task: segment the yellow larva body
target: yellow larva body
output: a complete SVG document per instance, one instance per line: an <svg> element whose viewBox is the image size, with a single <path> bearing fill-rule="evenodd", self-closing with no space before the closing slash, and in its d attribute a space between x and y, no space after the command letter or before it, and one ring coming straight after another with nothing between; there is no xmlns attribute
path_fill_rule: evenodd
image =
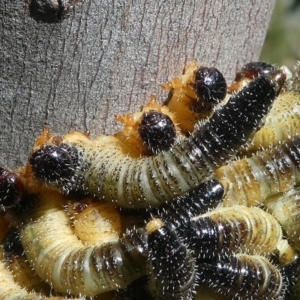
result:
<svg viewBox="0 0 300 300"><path fill-rule="evenodd" d="M300 138L296 138L288 142L284 142L276 147L267 149L256 154L249 158L241 159L222 167L215 171L215 176L224 186L226 190L223 206L230 206L236 204L248 206L254 206L263 202L266 198L281 192L289 191L293 186L299 182L300 178Z"/></svg>
<svg viewBox="0 0 300 300"><path fill-rule="evenodd" d="M299 134L300 130L300 92L292 90L279 95L275 101L273 106L266 118L264 126L257 132L255 134L251 142L247 148L247 151L254 151L272 146L277 145L284 141L294 138Z"/></svg>
<svg viewBox="0 0 300 300"><path fill-rule="evenodd" d="M121 230L121 217L112 204L108 203L93 203L91 198L87 198L79 202L69 201L66 207L66 211L69 217L72 221L71 228L73 226L74 232L81 242L85 245L99 245L110 242L114 242L118 241L120 236Z"/></svg>
<svg viewBox="0 0 300 300"><path fill-rule="evenodd" d="M272 197L268 198L264 204L266 207L279 222L281 225L286 235L292 246L299 250L300 250L300 188L292 189L286 193L280 193Z"/></svg>
<svg viewBox="0 0 300 300"><path fill-rule="evenodd" d="M56 192L49 192L41 197L37 208L31 211L26 213L26 219L18 227L20 234L20 238L27 257L37 274L45 281L52 286L54 290L66 294L90 296L94 296L104 292L121 288L125 288L130 282L139 277L145 272L145 261L138 257L138 252L135 258L130 260L131 253L123 254L127 245L121 245L119 240L94 246L85 246L73 233L70 222L63 208L62 196Z"/></svg>

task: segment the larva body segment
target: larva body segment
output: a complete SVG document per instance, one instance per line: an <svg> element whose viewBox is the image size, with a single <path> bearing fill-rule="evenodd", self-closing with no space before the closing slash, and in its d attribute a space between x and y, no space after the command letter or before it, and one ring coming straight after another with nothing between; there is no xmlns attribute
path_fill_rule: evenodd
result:
<svg viewBox="0 0 300 300"><path fill-rule="evenodd" d="M280 193L272 197L268 198L264 204L265 206L272 214L278 221L281 225L286 235L292 246L299 250L300 250L300 188L296 188L292 189L286 193Z"/></svg>
<svg viewBox="0 0 300 300"><path fill-rule="evenodd" d="M215 178L219 180L223 185L226 191L222 206L231 206L235 204L250 206L257 205L263 202L266 198L281 192L285 192L291 189L300 179L300 138L298 137L293 140L281 144L273 148L267 149L258 153L252 157L238 160L220 168L215 171Z"/></svg>
<svg viewBox="0 0 300 300"><path fill-rule="evenodd" d="M143 208L157 206L195 187L206 178L211 176L214 170L227 162L241 145L245 143L251 135L260 125L261 121L267 113L276 95L275 82L268 78L261 76L254 80L244 89L235 95L202 126L196 128L194 133L189 137L181 140L169 150L153 157L137 159L129 157L117 147L108 147L99 140L90 141L84 136L77 133L66 135L63 139L63 144L77 150L78 156L78 164L72 177L63 178L59 177L54 180L52 176L45 180L58 185L67 193L73 190L86 190L95 197L114 202L123 207L139 207ZM43 168L43 160L35 160L37 150L31 154L30 162L34 173L40 180L39 174Z"/></svg>
<svg viewBox="0 0 300 300"><path fill-rule="evenodd" d="M293 91L293 90L279 95L276 99L272 108L266 118L265 124L259 131L255 133L251 142L247 148L247 151L254 151L272 146L277 145L284 141L294 138L299 134L300 130L300 95L298 91Z"/></svg>
<svg viewBox="0 0 300 300"><path fill-rule="evenodd" d="M195 240L196 250L200 253L211 254L215 252L217 254L225 250L235 253L242 252L246 254L269 255L279 252L279 256L282 264L287 264L294 260L295 253L285 240L283 240L283 235L281 227L278 221L270 214L257 207L248 207L235 205L231 207L221 207L192 219L194 222L194 232L198 233L202 231L202 240L205 241L201 243L201 235ZM215 232L216 236L212 236L212 242L210 246L208 242L209 233ZM210 228L208 224L212 224L215 226Z"/></svg>
<svg viewBox="0 0 300 300"><path fill-rule="evenodd" d="M195 286L196 272L195 260L190 252L177 236L176 233L171 230L159 219L152 219L147 225L148 238L149 256L151 272L149 285L149 289L155 297L155 299L162 299L187 300L192 299Z"/></svg>
<svg viewBox="0 0 300 300"><path fill-rule="evenodd" d="M37 208L29 212L26 212L26 217L18 227L21 241L28 259L38 275L45 281L52 286L55 291L75 295L93 296L108 291L126 287L130 282L144 274L145 270L145 255L144 251L145 239L143 233L129 234L131 238L127 237L115 242L108 242L101 245L91 246L84 246L73 233L70 226L70 222L65 213L62 206L62 196L56 192L46 191L48 192L42 195Z"/></svg>
<svg viewBox="0 0 300 300"><path fill-rule="evenodd" d="M252 256L243 254L236 254L236 256L221 256L217 262L213 263L204 263L199 266L200 280L208 283L210 287L226 295L231 296L231 299L246 300L252 299L271 300L279 299L283 300L284 288L283 278L278 268L271 264L265 257L256 255Z"/></svg>
<svg viewBox="0 0 300 300"><path fill-rule="evenodd" d="M243 252L249 254L269 255L278 251L281 252L280 255L285 260L292 260L294 252L290 250L289 246L283 247L282 230L278 222L274 217L260 209L254 207L250 208L242 206L234 206L226 208L218 208L209 212L193 218L190 220L183 220L179 223L180 217L175 215L173 221L171 217L166 224L170 227L175 228L181 238L195 253L198 257L198 261L214 260L222 252L232 253Z"/></svg>

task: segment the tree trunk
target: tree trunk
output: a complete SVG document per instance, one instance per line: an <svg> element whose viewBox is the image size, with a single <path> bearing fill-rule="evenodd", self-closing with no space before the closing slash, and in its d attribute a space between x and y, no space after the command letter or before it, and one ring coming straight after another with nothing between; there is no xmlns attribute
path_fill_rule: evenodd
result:
<svg viewBox="0 0 300 300"><path fill-rule="evenodd" d="M0 165L12 168L18 167L25 163L35 139L41 132L45 124L49 126L52 132L62 134L71 130L90 131L92 136L117 131L114 114L136 111L145 103L151 94L157 94L160 103L168 96L158 85L181 73L186 61L195 60L204 65L215 66L223 72L228 80L232 79L237 68L250 61L257 60L263 43L275 0L259 1L238 0L224 1L177 0L137 1L123 0L119 1L89 0L28 0L0 0L0 83L1 95L0 118Z"/></svg>

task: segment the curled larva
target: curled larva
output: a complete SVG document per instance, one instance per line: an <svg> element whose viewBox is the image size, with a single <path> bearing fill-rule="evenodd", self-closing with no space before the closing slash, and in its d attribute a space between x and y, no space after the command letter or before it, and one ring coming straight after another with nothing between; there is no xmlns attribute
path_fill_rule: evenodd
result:
<svg viewBox="0 0 300 300"><path fill-rule="evenodd" d="M175 299L182 300L187 299L192 299L195 287L196 275L196 265L195 260L191 253L178 237L176 233L169 228L159 219L152 219L146 226L148 235L149 260L151 272L150 274L149 289L155 297L155 299Z"/></svg>
<svg viewBox="0 0 300 300"><path fill-rule="evenodd" d="M175 196L180 195L195 187L204 179L211 176L214 170L228 161L240 146L244 144L259 126L261 121L267 113L280 87L276 82L268 77L260 76L254 80L245 88L235 95L202 126L195 129L194 133L175 144L170 150L149 158L131 158L118 143L113 141L113 137L100 137L94 140L89 140L85 135L75 132L69 134L63 137L58 145L49 145L51 141L32 152L29 161L35 176L52 184L58 185L66 193L80 190L87 191L95 197L114 202L123 207L153 207L172 200ZM60 160L55 156L52 161L48 146L55 147L50 151L60 153ZM62 176L65 172L68 176ZM59 140L55 136L55 141Z"/></svg>
<svg viewBox="0 0 300 300"><path fill-rule="evenodd" d="M145 264L146 256L144 252L145 238L143 231L139 231L128 233L125 237L93 246L89 245L84 245L74 234L71 228L70 221L63 208L63 203L64 199L61 194L47 189L44 193L40 193L37 200L36 206L23 214L21 212L17 217L21 223L17 226L26 255L35 272L56 291L67 294L86 296L94 296L104 292L126 287L132 281L145 273Z"/></svg>
<svg viewBox="0 0 300 300"><path fill-rule="evenodd" d="M256 255L237 254L234 256L228 256L226 255L220 256L216 262L208 263L204 263L199 266L199 276L201 281L208 283L211 288L221 293L229 296L233 299L245 300L254 299L268 300L283 299L285 292L285 284L284 279L279 269L270 263L265 257Z"/></svg>
<svg viewBox="0 0 300 300"><path fill-rule="evenodd" d="M257 205L264 202L266 198L281 192L288 192L292 187L300 181L300 137L295 138L295 139L257 153L251 157L238 160L220 168L215 171L215 178L221 182L226 190L224 199L222 203L223 206L230 206L237 204L248 206Z"/></svg>
<svg viewBox="0 0 300 300"><path fill-rule="evenodd" d="M0 215L0 244L1 242L0 251L0 300L66 300L71 298L68 298L59 296L55 297L49 295L46 284L42 283L40 278L34 273L27 260L24 256L22 247L20 247L17 235L15 231L9 231L10 226L8 220Z"/></svg>
<svg viewBox="0 0 300 300"><path fill-rule="evenodd" d="M225 79L219 69L200 66L194 61L188 63L184 71L184 74L178 77L173 78L170 82L161 85L162 88L170 91L170 96L167 102L167 105L170 110L176 114L176 116L180 121L179 126L183 132L187 133L189 132L193 132L195 124L200 120L206 119L212 115L215 107L225 98L227 85Z"/></svg>

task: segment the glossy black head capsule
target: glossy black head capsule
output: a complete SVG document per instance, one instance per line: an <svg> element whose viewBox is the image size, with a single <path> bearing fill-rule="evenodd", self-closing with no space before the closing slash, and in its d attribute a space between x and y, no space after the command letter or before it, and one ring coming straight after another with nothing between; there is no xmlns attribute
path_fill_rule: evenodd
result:
<svg viewBox="0 0 300 300"><path fill-rule="evenodd" d="M78 159L77 150L78 149L62 144L58 146L52 145L43 145L40 149L33 151L29 159L29 162L32 168L34 174L36 178L49 182L57 181L68 178L74 173Z"/></svg>
<svg viewBox="0 0 300 300"><path fill-rule="evenodd" d="M160 153L160 152L169 150L173 144L175 140L176 136L176 130L172 120L168 115L162 113L157 111L151 110L151 111L144 113L142 117L141 123L139 129L139 133L143 142L151 152L156 153Z"/></svg>
<svg viewBox="0 0 300 300"><path fill-rule="evenodd" d="M223 75L219 70L215 68L201 67L195 71L195 77L194 88L197 95L199 99L199 106L203 106L203 107L207 106L212 107L217 104L218 104L225 98L227 90L227 86L226 81ZM195 106L194 111L198 110ZM201 107L198 108L201 109Z"/></svg>
<svg viewBox="0 0 300 300"><path fill-rule="evenodd" d="M4 168L0 167L0 208L4 209L12 207L18 205L22 199L23 194L24 190L23 184L17 175L12 172L9 171Z"/></svg>
<svg viewBox="0 0 300 300"><path fill-rule="evenodd" d="M244 78L252 79L257 77L260 75L268 75L272 73L276 70L276 67L270 64L263 62L250 62L243 66L240 72L237 73L236 78L235 80L238 81Z"/></svg>

